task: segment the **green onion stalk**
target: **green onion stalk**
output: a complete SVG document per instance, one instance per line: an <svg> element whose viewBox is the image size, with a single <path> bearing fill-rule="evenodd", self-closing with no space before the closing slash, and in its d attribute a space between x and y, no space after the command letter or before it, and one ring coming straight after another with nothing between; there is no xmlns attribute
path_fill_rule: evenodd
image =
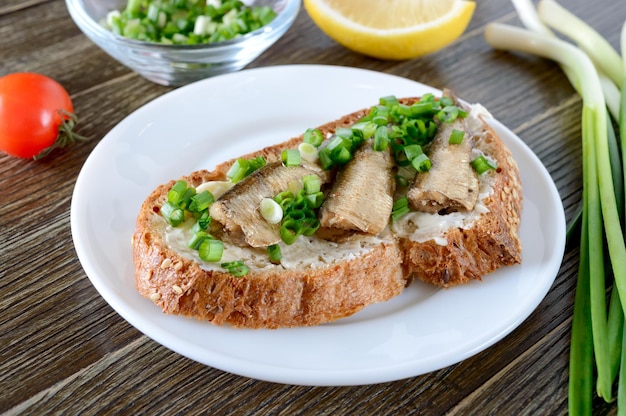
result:
<svg viewBox="0 0 626 416"><path fill-rule="evenodd" d="M592 58L582 50L589 52L595 47L587 45L578 47L554 37L542 22L560 31L566 26L578 25L574 30L566 32L571 36L587 36L588 31L581 29L582 22L574 20L551 0L544 0L539 8L539 19L533 14L531 5L521 0L514 0L523 22L535 32L498 24L489 24L485 33L486 41L496 48L522 51L557 61L566 69L567 75L583 99L582 124L583 170L583 200L579 271L574 310L570 362L569 408L571 414L591 414L593 394L593 357L597 371L596 392L606 401L612 400L612 385L621 361L626 361L626 357L620 356L621 342L617 340L623 336L624 306L618 301L626 295L626 249L620 221L620 211L623 201L617 201L612 168L616 169L615 158L611 164L610 135L611 126L607 110L607 103L603 90L603 81L596 66L614 78L617 72L612 68L616 59L609 59L612 63L607 64L597 57ZM612 271L614 285L617 289L611 297L610 310L607 317L604 244L605 239L610 265L606 272ZM618 388L618 407L620 393L624 388L621 382ZM597 51L606 53L606 48L596 47ZM600 41L592 37L598 46ZM618 70L623 72L623 65Z"/></svg>

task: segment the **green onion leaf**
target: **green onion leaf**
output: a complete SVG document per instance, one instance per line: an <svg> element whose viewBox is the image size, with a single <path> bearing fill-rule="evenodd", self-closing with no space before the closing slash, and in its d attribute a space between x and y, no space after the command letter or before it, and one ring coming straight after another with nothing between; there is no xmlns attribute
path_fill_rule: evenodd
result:
<svg viewBox="0 0 626 416"><path fill-rule="evenodd" d="M489 170L494 170L498 167L489 159L482 155L480 155L470 163L479 176Z"/></svg>
<svg viewBox="0 0 626 416"><path fill-rule="evenodd" d="M224 248L223 242L219 240L209 239L204 239L200 244L198 248L199 256L202 260L209 262L216 262L221 260Z"/></svg>
<svg viewBox="0 0 626 416"><path fill-rule="evenodd" d="M271 262L275 264L278 264L282 258L282 253L279 245L278 244L274 244L269 246L268 245L267 249L270 261Z"/></svg>
<svg viewBox="0 0 626 416"><path fill-rule="evenodd" d="M373 147L375 151L382 151L387 149L389 145L388 127L385 125L378 127L375 132L374 138L374 142Z"/></svg>
<svg viewBox="0 0 626 416"><path fill-rule="evenodd" d="M249 164L248 160L242 158L236 160L228 171L226 175L233 183L237 183L246 177L249 169Z"/></svg>
<svg viewBox="0 0 626 416"><path fill-rule="evenodd" d="M416 144L411 144L413 145L408 145L404 147L404 151L407 159L410 161L412 161L419 156L423 154L424 154L421 146Z"/></svg>
<svg viewBox="0 0 626 416"><path fill-rule="evenodd" d="M260 203L260 211L263 218L270 224L277 224L282 221L283 215L283 210L280 204L273 199L269 198L263 198Z"/></svg>
<svg viewBox="0 0 626 416"><path fill-rule="evenodd" d="M282 151L281 158L282 161L285 166L297 166L301 164L301 159L300 152L296 149L287 149Z"/></svg>
<svg viewBox="0 0 626 416"><path fill-rule="evenodd" d="M391 215L393 221L397 220L406 214L410 211L408 204L408 199L406 196L398 199L393 203L392 213Z"/></svg>
<svg viewBox="0 0 626 416"><path fill-rule="evenodd" d="M425 172L429 171L432 166L432 162L431 161L426 154L422 153L416 157L411 161L411 164L415 170L422 173Z"/></svg>
<svg viewBox="0 0 626 416"><path fill-rule="evenodd" d="M189 206L189 210L193 212L201 212L208 209L209 207L215 200L213 194L207 190L193 196L192 196L190 205Z"/></svg>
<svg viewBox="0 0 626 416"><path fill-rule="evenodd" d="M241 277L246 275L250 270L248 266L244 264L243 260L239 260L235 261L221 263L221 267L225 268L231 274L236 277Z"/></svg>
<svg viewBox="0 0 626 416"><path fill-rule="evenodd" d="M179 225L184 221L185 217L184 210L169 202L166 202L161 206L160 211L162 215L168 222L171 226L175 227Z"/></svg>
<svg viewBox="0 0 626 416"><path fill-rule="evenodd" d="M305 131L305 132L303 136L303 142L311 144L316 147L320 146L324 139L323 135L320 130L311 128L310 128Z"/></svg>
<svg viewBox="0 0 626 416"><path fill-rule="evenodd" d="M459 115L459 108L455 106L451 105L445 107L437 113L437 117L440 122L451 122L457 119Z"/></svg>
<svg viewBox="0 0 626 416"><path fill-rule="evenodd" d="M453 130L449 138L449 144L461 144L463 140L465 134L466 133L462 130L453 129Z"/></svg>
<svg viewBox="0 0 626 416"><path fill-rule="evenodd" d="M187 189L187 182L183 180L178 180L168 192L168 202L175 205L179 204L180 201L185 193Z"/></svg>
<svg viewBox="0 0 626 416"><path fill-rule="evenodd" d="M299 223L293 219L289 219L284 221L283 222L280 229L280 234L281 238L286 244L290 245L294 243L301 233L301 228Z"/></svg>
<svg viewBox="0 0 626 416"><path fill-rule="evenodd" d="M309 195L310 194L314 194L320 192L321 188L321 181L318 175L307 175L302 178L303 187L305 194Z"/></svg>

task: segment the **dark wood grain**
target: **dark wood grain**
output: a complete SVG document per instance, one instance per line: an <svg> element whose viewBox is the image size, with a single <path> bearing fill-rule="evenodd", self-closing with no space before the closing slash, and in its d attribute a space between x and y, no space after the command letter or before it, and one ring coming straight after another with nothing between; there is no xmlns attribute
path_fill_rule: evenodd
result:
<svg viewBox="0 0 626 416"><path fill-rule="evenodd" d="M79 263L72 244L69 216L73 186L83 163L102 137L125 117L149 101L173 89L146 81L105 54L86 38L71 21L62 0L4 0L0 6L0 75L18 71L37 71L59 80L70 93L81 121L78 132L91 139L68 150L55 151L52 158L34 163L0 154L0 406L0 411L9 414L206 414L332 415L343 414L566 415L570 331L578 258L577 248L568 248L553 287L531 316L510 334L486 350L455 365L428 374L388 383L349 387L316 387L283 385L244 378L196 363L167 349L144 336L113 311L92 286ZM295 64L326 64L363 68L401 76L438 87L451 87L461 98L481 103L528 144L546 166L558 188L568 220L579 205L582 185L580 135L581 102L556 64L538 58L492 50L483 40L484 25L492 21L520 24L512 5L506 0L481 0L467 32L455 43L441 51L419 59L397 62L376 60L343 49L315 27L304 10L286 35L248 67ZM565 0L561 3L585 19L616 47L626 10L624 2ZM595 414L616 414L615 404L594 400Z"/></svg>

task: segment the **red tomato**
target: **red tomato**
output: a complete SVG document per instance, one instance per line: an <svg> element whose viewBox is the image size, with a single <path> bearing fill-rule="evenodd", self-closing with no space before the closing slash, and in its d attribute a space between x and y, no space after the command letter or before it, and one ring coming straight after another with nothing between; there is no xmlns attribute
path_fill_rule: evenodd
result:
<svg viewBox="0 0 626 416"><path fill-rule="evenodd" d="M73 107L69 94L58 82L46 76L34 73L13 73L0 78L0 150L17 157L30 158L43 154L55 147L61 147L69 141L73 140L71 131L65 133L64 122L73 125Z"/></svg>

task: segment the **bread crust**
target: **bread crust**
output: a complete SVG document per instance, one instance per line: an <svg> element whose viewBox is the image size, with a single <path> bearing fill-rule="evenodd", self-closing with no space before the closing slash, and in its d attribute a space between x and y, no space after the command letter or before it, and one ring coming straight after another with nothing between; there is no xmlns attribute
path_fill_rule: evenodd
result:
<svg viewBox="0 0 626 416"><path fill-rule="evenodd" d="M385 301L401 293L410 280L416 278L439 286L446 287L474 280L500 267L521 262L521 245L517 235L521 212L521 184L517 167L509 151L494 131L485 124L484 147L490 156L497 160L499 167L493 193L485 202L490 215L481 215L470 229L450 229L445 236L447 243L443 245L431 240L420 243L404 238L382 239L380 244L362 256L321 267L293 270L278 266L267 269L253 269L244 277L236 277L225 271L204 269L196 262L174 251L165 240L166 220L159 214L159 208L166 200L168 191L175 181L157 187L144 202L138 216L132 242L136 286L139 293L150 299L166 313L186 316L220 325L247 328L274 328L317 325L351 315L370 304ZM182 178L195 187L207 181L225 180L232 160L218 165L213 171L201 170ZM282 150L296 147L303 140L300 136L240 157L248 158L263 155L269 162L279 160ZM366 108L319 127L324 135L334 132L336 128L349 126L366 114ZM418 98L408 98L401 101L410 104Z"/></svg>

